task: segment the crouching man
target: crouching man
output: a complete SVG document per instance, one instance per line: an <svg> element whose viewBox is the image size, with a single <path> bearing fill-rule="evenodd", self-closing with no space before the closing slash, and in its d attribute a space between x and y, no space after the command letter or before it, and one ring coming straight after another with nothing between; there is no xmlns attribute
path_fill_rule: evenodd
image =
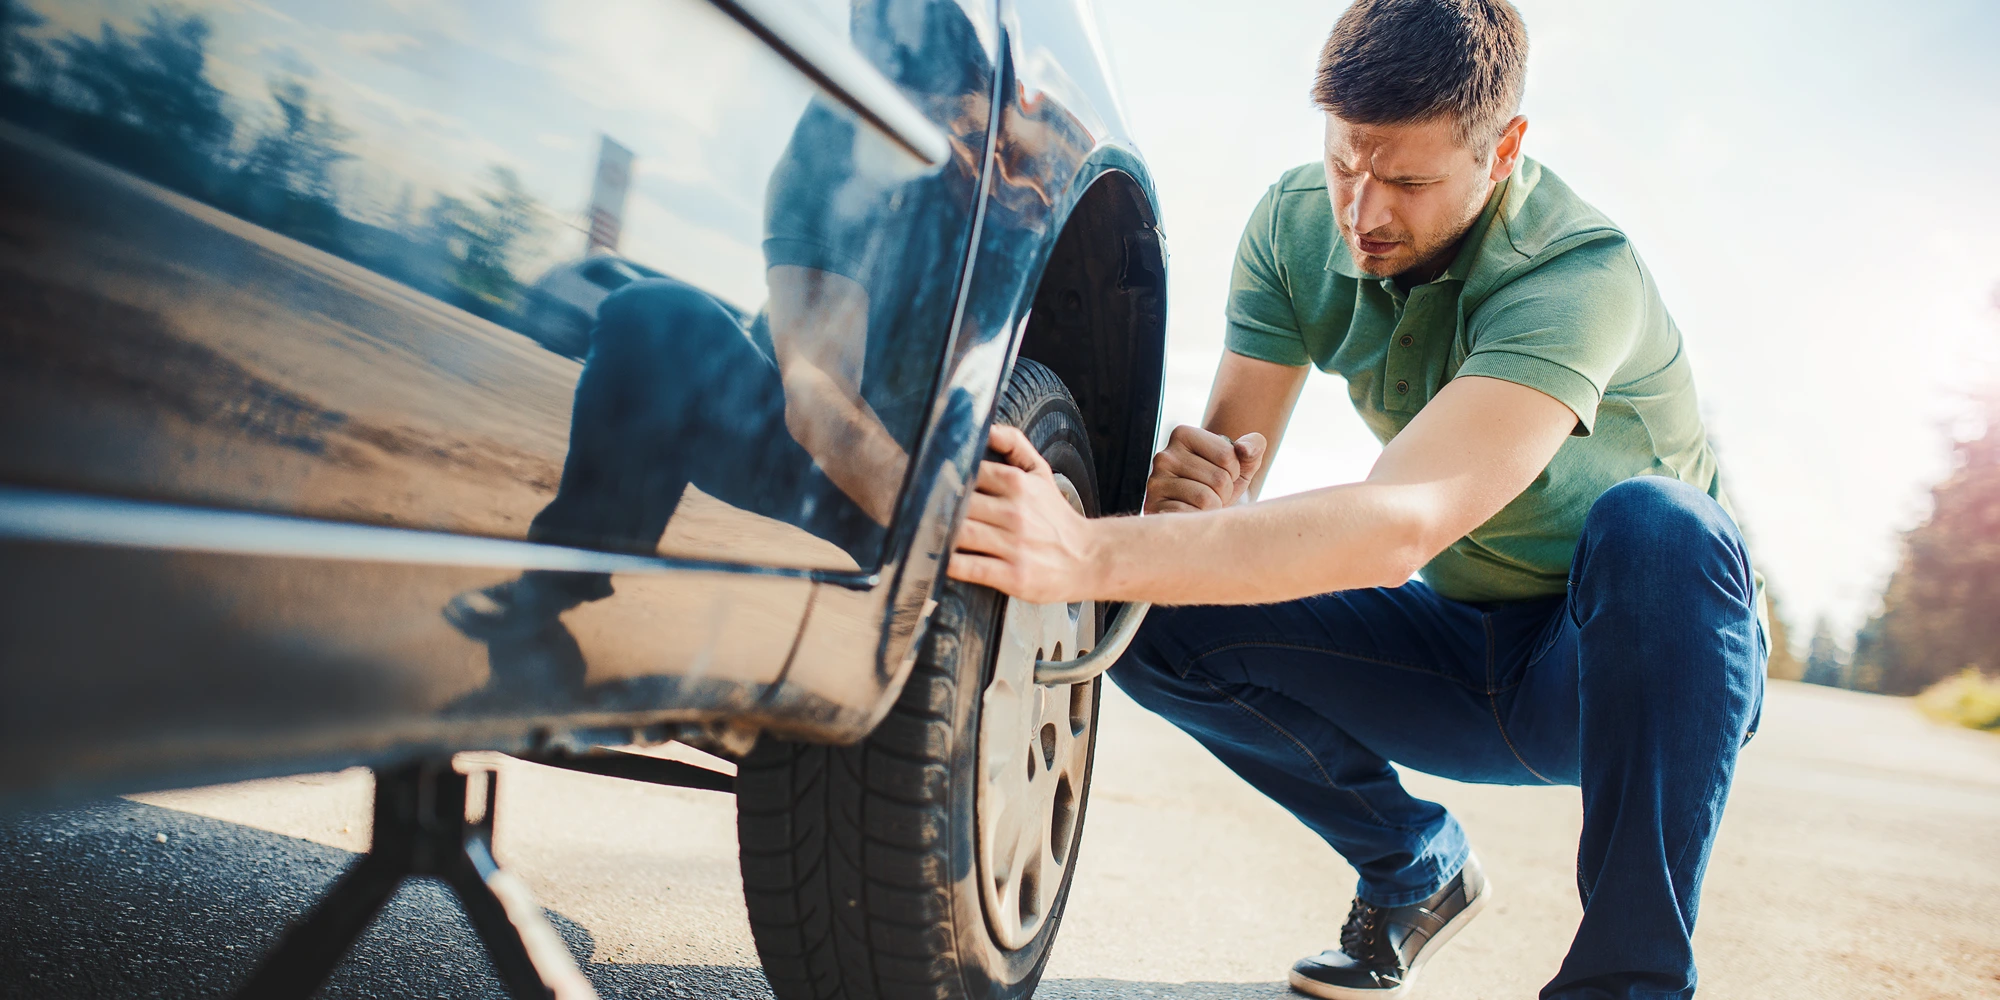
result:
<svg viewBox="0 0 2000 1000"><path fill-rule="evenodd" d="M1390 763L1467 782L1580 785L1585 814L1576 873L1584 914L1568 956L1542 998L1688 997L1697 982L1691 944L1701 880L1741 747L1755 731L1765 654L1757 581L1720 485L1679 333L1627 237L1522 150L1527 121L1518 114L1528 40L1507 0L1355 0L1326 42L1311 93L1325 116L1324 162L1287 171L1256 206L1238 249L1227 309L1227 340L1202 428L1178 427L1154 462L1145 508L1149 516L1088 521L1073 513L1023 436L997 427L962 529L949 574L1031 601L1150 601L1158 605L1111 677L1137 701L1188 731L1232 770L1315 830L1360 873L1358 890L1337 944L1291 968L1292 987L1328 999L1403 996L1419 968L1486 905L1490 892L1464 830L1445 807L1409 795ZM1366 480L1252 505L1311 364L1338 374L1384 450Z"/></svg>

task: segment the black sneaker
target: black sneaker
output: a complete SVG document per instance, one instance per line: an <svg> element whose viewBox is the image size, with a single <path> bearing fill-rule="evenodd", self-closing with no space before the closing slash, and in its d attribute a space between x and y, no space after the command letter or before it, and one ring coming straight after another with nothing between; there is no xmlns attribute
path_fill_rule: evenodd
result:
<svg viewBox="0 0 2000 1000"><path fill-rule="evenodd" d="M1340 936L1340 946L1299 961L1290 971L1289 982L1295 991L1332 1000L1405 996L1421 966L1486 905L1490 890L1476 858L1469 856L1460 873L1433 896L1412 905L1378 908L1356 897Z"/></svg>

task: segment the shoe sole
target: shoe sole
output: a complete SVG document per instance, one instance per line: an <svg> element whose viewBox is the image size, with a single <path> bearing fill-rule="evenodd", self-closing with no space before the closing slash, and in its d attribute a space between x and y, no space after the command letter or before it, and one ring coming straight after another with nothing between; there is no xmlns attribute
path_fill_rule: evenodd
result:
<svg viewBox="0 0 2000 1000"><path fill-rule="evenodd" d="M1342 987L1316 981L1293 970L1288 975L1288 984L1297 992L1327 1000L1367 1000L1404 997L1413 991L1417 977L1424 965L1467 924L1485 908L1493 893L1492 883L1489 877L1481 894L1470 902L1460 914L1445 925L1437 936L1426 943L1403 982L1396 987L1385 989L1362 989Z"/></svg>

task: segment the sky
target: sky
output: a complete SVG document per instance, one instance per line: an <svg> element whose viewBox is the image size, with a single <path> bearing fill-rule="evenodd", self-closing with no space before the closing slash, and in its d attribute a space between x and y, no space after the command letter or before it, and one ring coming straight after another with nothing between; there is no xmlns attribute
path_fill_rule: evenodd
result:
<svg viewBox="0 0 2000 1000"><path fill-rule="evenodd" d="M1530 37L1527 151L1620 225L1635 240L1687 342L1706 422L1753 551L1799 641L1822 614L1844 635L1864 622L1897 560L1899 535L1925 516L1929 487L1950 472L1951 435L1968 433L1972 399L2000 373L2000 5L1988 0L1918 0L1895 4L1854 0L1687 0L1669 4L1582 0L1518 0ZM1095 0L1132 130L1155 175L1170 253L1168 425L1199 422L1220 348L1231 256L1251 207L1284 169L1320 158L1320 118L1306 96L1319 46L1346 3L1291 0ZM1361 478L1380 449L1352 411L1338 376L1314 373L1269 478L1267 497Z"/></svg>

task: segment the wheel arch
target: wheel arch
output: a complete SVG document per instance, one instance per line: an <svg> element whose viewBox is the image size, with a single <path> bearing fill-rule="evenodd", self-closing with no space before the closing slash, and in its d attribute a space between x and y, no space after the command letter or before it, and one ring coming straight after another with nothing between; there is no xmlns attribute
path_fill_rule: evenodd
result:
<svg viewBox="0 0 2000 1000"><path fill-rule="evenodd" d="M1036 282L1016 353L1049 366L1072 392L1085 418L1097 467L1101 503L1106 514L1136 512L1141 504L1162 405L1166 306L1166 251L1150 184L1136 158L1106 157L1080 185L1082 191L1068 211Z"/></svg>

